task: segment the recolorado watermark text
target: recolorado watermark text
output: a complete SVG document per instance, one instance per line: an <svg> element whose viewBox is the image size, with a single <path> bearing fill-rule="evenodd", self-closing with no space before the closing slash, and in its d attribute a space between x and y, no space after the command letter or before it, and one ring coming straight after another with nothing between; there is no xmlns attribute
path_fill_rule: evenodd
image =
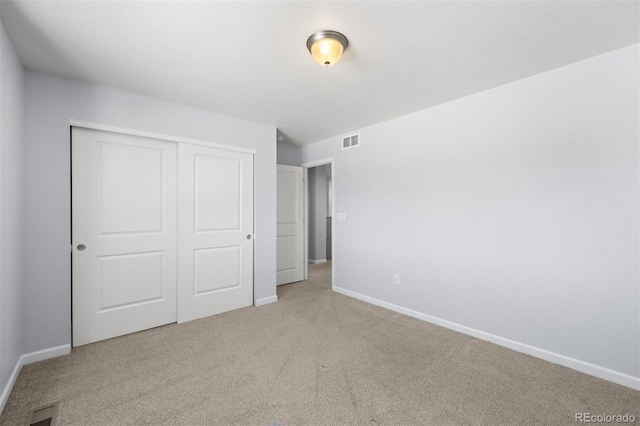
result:
<svg viewBox="0 0 640 426"><path fill-rule="evenodd" d="M596 423L622 424L626 423L628 424L635 423L636 417L628 413L624 414L610 414L602 413L604 414L586 413L575 413L575 423L586 423L584 424Z"/></svg>

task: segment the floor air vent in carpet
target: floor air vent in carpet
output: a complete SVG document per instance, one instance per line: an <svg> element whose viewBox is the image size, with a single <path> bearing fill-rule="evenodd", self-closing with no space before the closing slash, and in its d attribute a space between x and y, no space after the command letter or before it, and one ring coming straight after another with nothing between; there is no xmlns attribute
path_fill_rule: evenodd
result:
<svg viewBox="0 0 640 426"><path fill-rule="evenodd" d="M60 404L61 403L57 402L52 404L36 409L29 411L25 426L55 426Z"/></svg>

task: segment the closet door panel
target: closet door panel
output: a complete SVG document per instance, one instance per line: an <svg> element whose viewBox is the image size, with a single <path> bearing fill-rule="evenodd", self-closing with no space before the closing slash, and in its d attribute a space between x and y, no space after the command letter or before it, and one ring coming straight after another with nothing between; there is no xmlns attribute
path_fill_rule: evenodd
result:
<svg viewBox="0 0 640 426"><path fill-rule="evenodd" d="M178 246L178 322L184 322L247 306L253 305L253 155L198 145L180 144L179 149L178 183L179 187L178 228L180 236Z"/></svg>
<svg viewBox="0 0 640 426"><path fill-rule="evenodd" d="M73 346L78 346L174 322L177 318L176 303L177 144L169 142L122 134L74 127L72 131L72 293Z"/></svg>

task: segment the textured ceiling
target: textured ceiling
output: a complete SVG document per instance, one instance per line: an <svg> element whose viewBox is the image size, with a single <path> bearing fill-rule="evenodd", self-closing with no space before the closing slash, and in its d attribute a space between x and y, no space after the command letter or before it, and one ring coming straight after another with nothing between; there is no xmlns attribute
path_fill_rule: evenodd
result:
<svg viewBox="0 0 640 426"><path fill-rule="evenodd" d="M142 94L224 114L277 126L286 142L302 145L337 135L639 42L640 37L638 1L487 1L351 2L88 1L4 1L1 8L2 20L26 67ZM305 47L306 38L320 29L338 30L349 38L349 47L339 64L326 69L315 63Z"/></svg>

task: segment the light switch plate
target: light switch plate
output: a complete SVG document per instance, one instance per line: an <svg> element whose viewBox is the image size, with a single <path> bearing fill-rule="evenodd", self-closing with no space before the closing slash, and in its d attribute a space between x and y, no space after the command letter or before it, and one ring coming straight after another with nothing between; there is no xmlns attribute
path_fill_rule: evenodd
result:
<svg viewBox="0 0 640 426"><path fill-rule="evenodd" d="M337 221L343 222L346 221L346 213L337 213Z"/></svg>

